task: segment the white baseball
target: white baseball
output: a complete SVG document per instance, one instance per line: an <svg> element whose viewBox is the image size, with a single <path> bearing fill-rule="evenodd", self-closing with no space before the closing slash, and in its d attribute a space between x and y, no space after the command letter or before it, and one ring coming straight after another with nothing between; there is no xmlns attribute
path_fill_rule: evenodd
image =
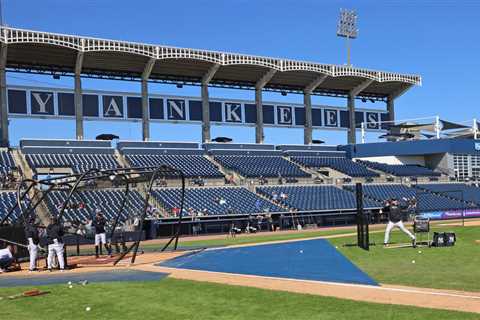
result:
<svg viewBox="0 0 480 320"><path fill-rule="evenodd" d="M86 311L90 311L92 309L90 307L86 307Z"/></svg>
<svg viewBox="0 0 480 320"><path fill-rule="evenodd" d="M415 264L415 260L412 260L412 263Z"/></svg>

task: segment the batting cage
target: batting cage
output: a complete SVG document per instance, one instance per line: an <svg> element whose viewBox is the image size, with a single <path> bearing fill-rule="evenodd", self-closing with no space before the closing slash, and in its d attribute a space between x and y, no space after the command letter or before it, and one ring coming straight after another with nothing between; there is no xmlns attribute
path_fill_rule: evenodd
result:
<svg viewBox="0 0 480 320"><path fill-rule="evenodd" d="M94 239L97 251L98 229L102 230L103 236L101 240L113 263L116 264L122 260L130 258L130 263L134 263L142 241L146 236L145 227L152 218L158 204L152 195L154 188L164 179L174 179L181 182L181 192L175 204L180 208L177 222L171 237L160 250L163 251L173 245L173 250L177 250L181 227L185 193L185 177L181 171L166 165L155 167L134 167L103 170L91 169L79 174L72 174L39 180L33 179L23 179L18 187L16 203L7 213L0 222L0 241L23 249L18 256L28 256L25 233L21 232L31 223L40 230L40 247L45 244L45 231L51 224L58 224L63 229L63 240L69 255L81 255ZM20 213L15 226L7 226L10 216ZM102 254L102 244L100 244L100 254ZM49 211L51 215L44 214Z"/></svg>

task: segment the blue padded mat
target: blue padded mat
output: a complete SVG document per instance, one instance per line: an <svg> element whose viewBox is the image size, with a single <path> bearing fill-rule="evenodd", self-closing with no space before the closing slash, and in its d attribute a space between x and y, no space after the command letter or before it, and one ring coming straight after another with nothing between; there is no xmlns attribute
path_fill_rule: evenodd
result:
<svg viewBox="0 0 480 320"><path fill-rule="evenodd" d="M74 283L85 280L91 283L100 282L127 281L157 281L167 276L167 274L163 273L152 272L133 270L113 270L111 271L76 273L69 273L68 271L63 273L51 273L44 272L34 275L19 277L2 277L0 274L0 287L29 286L34 286L55 284L62 283L66 284L70 281Z"/></svg>
<svg viewBox="0 0 480 320"><path fill-rule="evenodd" d="M310 280L373 285L378 285L378 283L357 267L331 245L327 240L312 240L234 248L208 250L197 253L179 257L160 263L159 266L188 269L262 276Z"/></svg>

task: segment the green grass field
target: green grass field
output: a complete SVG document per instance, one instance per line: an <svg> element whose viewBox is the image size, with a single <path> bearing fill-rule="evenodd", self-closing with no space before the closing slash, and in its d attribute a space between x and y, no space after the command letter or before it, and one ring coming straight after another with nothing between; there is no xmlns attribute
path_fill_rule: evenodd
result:
<svg viewBox="0 0 480 320"><path fill-rule="evenodd" d="M344 243L354 242L355 238L346 238L330 239L331 243L337 246L340 251L359 267L380 283L396 284L420 287L474 291L480 291L480 245L474 242L480 238L480 227L440 227L434 226L434 231L455 231L458 240L454 247L432 248L408 248L386 249L381 245L371 246L369 252L353 247L342 247ZM392 241L403 243L409 242L409 237L397 231L393 233ZM383 233L370 233L370 241L379 244L383 244Z"/></svg>
<svg viewBox="0 0 480 320"><path fill-rule="evenodd" d="M49 290L51 294L30 298L21 298L14 300L0 300L0 319L13 319L17 320L28 319L48 320L65 319L140 319L144 320L153 319L305 319L362 320L384 320L393 319L397 320L432 319L478 319L478 315L474 314L360 302L331 298L242 287L169 279L150 282L127 282L90 284L86 286L75 286L70 290L66 284L44 287L40 287L44 290ZM0 296L17 293L27 288L0 289ZM92 311L86 311L86 307L90 307Z"/></svg>
<svg viewBox="0 0 480 320"><path fill-rule="evenodd" d="M144 282L95 283L70 289L66 284L41 287L52 292L47 295L33 298L7 299L0 300L0 319L136 319L273 319L370 319L478 319L479 315L473 314L399 306L368 303L244 287L169 279L159 281ZM328 240L355 264L380 283L472 291L480 291L480 245L474 242L480 238L480 227L434 227L434 231L454 231L457 235L457 243L454 247L442 248L410 248L384 249L382 245L372 246L369 252L353 247L344 247L343 244L356 242L356 237L343 237ZM345 230L324 230L286 234L269 233L255 237L239 237L235 239L221 239L180 242L182 247L205 247L308 238L353 232L353 228ZM0 296L10 295L32 288L0 288ZM383 244L383 232L371 232L371 242ZM408 238L396 230L392 235L393 242L408 242ZM159 246L146 246L145 250L156 250ZM88 305L92 311L84 310Z"/></svg>
<svg viewBox="0 0 480 320"><path fill-rule="evenodd" d="M328 240L333 244L346 256L359 267L380 283L414 286L420 287L474 291L480 291L480 245L475 243L476 239L480 240L480 227L447 227L433 226L433 231L454 231L457 235L457 242L454 247L442 248L420 248L414 249L410 248L384 249L382 245L383 241L383 228L376 232L371 232L370 237L371 241L380 244L372 247L369 252L353 247L343 247L343 244L356 242L356 237L345 237ZM181 248L226 246L230 245L262 243L272 241L303 239L355 232L355 227L336 230L321 230L310 232L303 232L283 234L279 233L267 233L253 237L240 236L235 239L227 238L220 239L184 241L180 240L179 244ZM409 242L407 237L396 229L392 234L392 242ZM147 243L141 246L146 251L159 250L163 245ZM411 263L415 259L415 264Z"/></svg>

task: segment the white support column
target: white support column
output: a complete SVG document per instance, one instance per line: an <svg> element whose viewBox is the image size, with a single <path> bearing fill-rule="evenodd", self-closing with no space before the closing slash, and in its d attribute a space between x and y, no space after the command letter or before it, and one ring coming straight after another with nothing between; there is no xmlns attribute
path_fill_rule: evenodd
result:
<svg viewBox="0 0 480 320"><path fill-rule="evenodd" d="M0 146L9 146L9 133L8 127L9 123L8 118L7 93L6 74L7 50L7 44L1 42L0 49L0 123L1 127L0 134L1 134L0 141Z"/></svg>
<svg viewBox="0 0 480 320"><path fill-rule="evenodd" d="M478 125L477 120L475 117L473 120L472 128L474 139L477 140L478 138Z"/></svg>
<svg viewBox="0 0 480 320"><path fill-rule="evenodd" d="M201 86L202 111L202 143L206 143L211 141L210 122L210 113L209 94L208 85L213 78L220 66L219 64L213 64L210 68L204 76L203 75Z"/></svg>
<svg viewBox="0 0 480 320"><path fill-rule="evenodd" d="M441 127L440 123L440 119L438 115L437 115L435 119L435 126L436 138L439 139L440 139Z"/></svg>
<svg viewBox="0 0 480 320"><path fill-rule="evenodd" d="M275 69L270 69L267 73L262 76L262 78L257 81L255 87L255 93L256 115L256 124L255 139L256 143L264 143L263 116L263 102L262 91L265 86L271 79L275 75L276 71Z"/></svg>
<svg viewBox="0 0 480 320"><path fill-rule="evenodd" d="M348 133L348 144L356 144L356 130L355 107L355 97L370 85L374 80L369 79L364 81L354 88L349 91L348 96L348 103L349 119L350 125Z"/></svg>
<svg viewBox="0 0 480 320"><path fill-rule="evenodd" d="M396 92L393 93L388 96L386 104L387 104L387 111L389 116L388 120L391 121L395 121L395 114L394 101L399 97L405 93L407 91L414 85L411 84L406 84L405 86ZM394 122L391 123L394 124Z"/></svg>
<svg viewBox="0 0 480 320"><path fill-rule="evenodd" d="M361 143L365 143L365 138L366 134L365 129L365 122L362 122L361 125Z"/></svg>
<svg viewBox="0 0 480 320"><path fill-rule="evenodd" d="M83 140L84 136L83 115L83 105L82 92L81 73L83 64L84 56L84 52L78 52L77 54L75 67L74 96L75 117L76 121L76 140Z"/></svg>
<svg viewBox="0 0 480 320"><path fill-rule="evenodd" d="M305 114L304 117L305 121L304 128L304 144L308 145L312 143L312 113L311 94L320 84L324 82L328 75L322 75L318 77L304 89L304 110Z"/></svg>
<svg viewBox="0 0 480 320"><path fill-rule="evenodd" d="M142 137L143 141L148 141L150 138L149 106L148 87L148 80L155 64L156 59L150 58L146 64L142 73L141 84L141 94L142 116Z"/></svg>

